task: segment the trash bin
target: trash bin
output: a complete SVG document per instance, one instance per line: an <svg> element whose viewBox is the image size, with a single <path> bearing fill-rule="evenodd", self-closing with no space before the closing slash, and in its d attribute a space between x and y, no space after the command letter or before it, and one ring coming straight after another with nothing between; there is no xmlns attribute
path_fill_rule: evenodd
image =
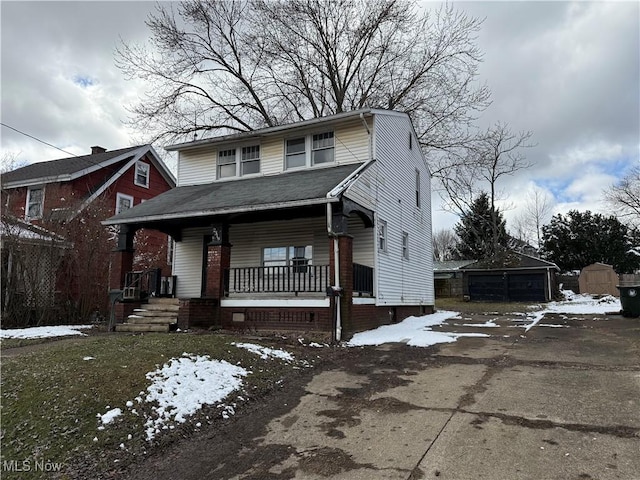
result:
<svg viewBox="0 0 640 480"><path fill-rule="evenodd" d="M620 292L620 299L622 310L622 315L625 317L640 317L640 284L635 285L627 285L623 286L621 285L617 286Z"/></svg>

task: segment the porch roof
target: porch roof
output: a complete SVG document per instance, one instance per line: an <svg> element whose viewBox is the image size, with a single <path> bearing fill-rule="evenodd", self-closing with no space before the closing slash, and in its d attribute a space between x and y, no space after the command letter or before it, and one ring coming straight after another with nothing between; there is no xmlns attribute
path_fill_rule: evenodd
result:
<svg viewBox="0 0 640 480"><path fill-rule="evenodd" d="M107 225L146 223L159 221L211 216L321 204L339 200L335 198L327 198L327 194L364 164L358 163L328 168L317 168L284 173L236 180L214 182L201 185L185 186L178 187L159 195L102 222Z"/></svg>

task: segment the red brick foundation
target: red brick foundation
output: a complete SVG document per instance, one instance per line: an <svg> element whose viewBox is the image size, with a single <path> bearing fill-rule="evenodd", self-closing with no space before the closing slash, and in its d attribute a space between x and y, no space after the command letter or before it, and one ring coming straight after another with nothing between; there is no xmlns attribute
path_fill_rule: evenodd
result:
<svg viewBox="0 0 640 480"><path fill-rule="evenodd" d="M308 308L298 307L280 308L276 307L270 308L242 308L222 307L222 324L223 328L256 331L264 330L301 331L316 331L331 332L332 326L332 307L312 307Z"/></svg>
<svg viewBox="0 0 640 480"><path fill-rule="evenodd" d="M220 302L216 299L210 298L193 298L191 299L180 299L179 303L178 320L178 328L184 330L195 327L204 328L221 325L217 318L219 309L217 306Z"/></svg>
<svg viewBox="0 0 640 480"><path fill-rule="evenodd" d="M140 308L142 304L140 301L121 301L115 303L114 307L115 313L115 324L123 323L128 316L134 313L134 310Z"/></svg>
<svg viewBox="0 0 640 480"><path fill-rule="evenodd" d="M345 339L358 332L372 329L382 325L386 325L394 323L398 323L410 316L418 316L433 313L433 306L390 306L358 305L352 305L350 328L345 334Z"/></svg>

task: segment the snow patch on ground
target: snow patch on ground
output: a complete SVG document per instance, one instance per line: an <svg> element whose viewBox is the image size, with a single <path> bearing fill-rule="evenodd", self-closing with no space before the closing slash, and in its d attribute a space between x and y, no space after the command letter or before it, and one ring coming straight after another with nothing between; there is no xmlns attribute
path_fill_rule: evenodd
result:
<svg viewBox="0 0 640 480"><path fill-rule="evenodd" d="M34 327L22 329L0 329L0 338L29 339L65 336L83 336L87 335L79 331L80 330L93 328L93 325L67 325L63 326L54 326Z"/></svg>
<svg viewBox="0 0 640 480"><path fill-rule="evenodd" d="M295 360L293 355L281 349L273 349L254 344L248 343L238 343L234 342L230 344L240 348L245 349L255 354L260 356L260 358L265 359L274 358L286 361L291 362Z"/></svg>
<svg viewBox="0 0 640 480"><path fill-rule="evenodd" d="M148 418L145 424L147 440L151 440L163 429L172 428L168 425L172 420L181 423L186 422L186 417L195 413L204 405L217 403L242 386L242 378L251 373L240 366L233 365L223 360L211 360L208 355L201 356L185 354L180 358L174 358L162 367L153 372L147 373L146 377L151 383L144 398L145 402L157 402L153 408L154 418Z"/></svg>
<svg viewBox="0 0 640 480"><path fill-rule="evenodd" d="M346 345L351 346L380 345L386 343L400 342L412 346L424 347L440 343L449 343L454 342L461 337L488 337L489 335L481 333L464 333L434 332L431 328L459 315L459 312L445 311L440 311L433 314L417 317L409 317L398 324L382 326L372 330L355 334Z"/></svg>
<svg viewBox="0 0 640 480"><path fill-rule="evenodd" d="M109 410L104 414L99 414L97 415L100 419L103 425L105 425L110 423L116 418L122 414L122 410L119 408L112 408L114 409Z"/></svg>
<svg viewBox="0 0 640 480"><path fill-rule="evenodd" d="M597 299L590 295L586 294L575 294L573 291L567 290L562 291L565 297L565 301L553 302L548 303L543 311L550 313L575 314L604 314L608 312L616 312L622 309L621 304L619 299L610 295L604 296Z"/></svg>
<svg viewBox="0 0 640 480"><path fill-rule="evenodd" d="M481 324L475 323L477 324L462 324L463 326L468 327L499 327L499 325L494 322L495 321L489 320L486 322Z"/></svg>

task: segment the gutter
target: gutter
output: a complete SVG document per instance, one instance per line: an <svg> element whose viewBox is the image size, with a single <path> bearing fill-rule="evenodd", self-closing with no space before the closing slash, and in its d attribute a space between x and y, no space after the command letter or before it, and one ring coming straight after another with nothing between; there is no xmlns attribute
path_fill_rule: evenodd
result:
<svg viewBox="0 0 640 480"><path fill-rule="evenodd" d="M108 219L101 222L104 225L116 225L136 223L145 223L166 220L196 218L229 214L263 211L272 209L289 208L304 206L320 205L331 202L339 202L338 198L322 198L318 199L304 200L288 202L224 208L213 210L206 210L194 212L178 212L170 214L141 216L121 219Z"/></svg>

